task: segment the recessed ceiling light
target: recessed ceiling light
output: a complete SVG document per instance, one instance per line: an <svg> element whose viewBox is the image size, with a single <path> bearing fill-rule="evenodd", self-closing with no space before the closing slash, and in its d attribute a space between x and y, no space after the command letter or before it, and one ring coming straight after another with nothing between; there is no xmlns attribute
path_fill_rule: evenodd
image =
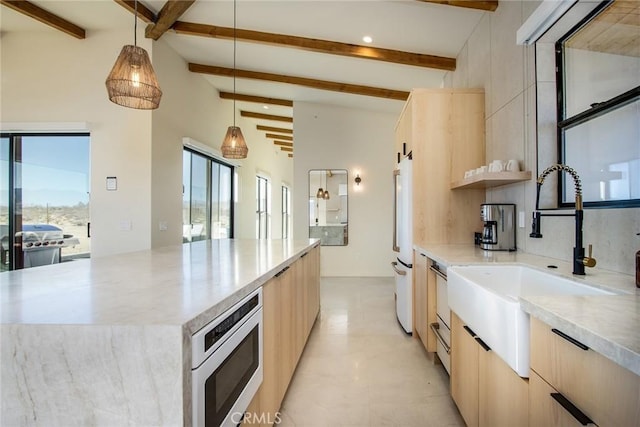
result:
<svg viewBox="0 0 640 427"><path fill-rule="evenodd" d="M269 106L265 105L263 105L263 109L268 110L269 108Z"/></svg>
<svg viewBox="0 0 640 427"><path fill-rule="evenodd" d="M366 43L372 43L373 40L371 36L365 36L361 39Z"/></svg>

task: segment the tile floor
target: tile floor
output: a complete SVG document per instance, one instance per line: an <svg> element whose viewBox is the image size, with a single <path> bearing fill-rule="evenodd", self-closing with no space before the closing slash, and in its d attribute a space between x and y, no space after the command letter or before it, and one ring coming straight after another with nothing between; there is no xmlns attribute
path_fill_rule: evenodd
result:
<svg viewBox="0 0 640 427"><path fill-rule="evenodd" d="M453 426L465 426L449 394L448 377L443 367L432 363L420 343L402 331L395 317L394 298L394 283L392 278L322 278L321 283L321 311L302 356L282 405L280 426L402 426L406 427Z"/></svg>

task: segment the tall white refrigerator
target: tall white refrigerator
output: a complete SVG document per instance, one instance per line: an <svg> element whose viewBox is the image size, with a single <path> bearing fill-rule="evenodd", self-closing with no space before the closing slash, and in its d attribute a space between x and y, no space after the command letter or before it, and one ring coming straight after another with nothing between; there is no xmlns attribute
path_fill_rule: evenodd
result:
<svg viewBox="0 0 640 427"><path fill-rule="evenodd" d="M413 247L412 234L413 230L412 215L412 161L410 155L400 161L398 169L394 170L394 227L393 250L397 253L396 260L391 263L395 273L396 295L396 311L398 320L404 331L410 334L412 330L412 275Z"/></svg>

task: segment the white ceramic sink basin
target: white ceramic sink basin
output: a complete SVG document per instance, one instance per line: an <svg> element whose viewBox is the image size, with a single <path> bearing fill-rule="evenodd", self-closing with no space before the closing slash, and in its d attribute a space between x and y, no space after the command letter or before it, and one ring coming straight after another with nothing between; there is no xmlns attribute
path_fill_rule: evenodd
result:
<svg viewBox="0 0 640 427"><path fill-rule="evenodd" d="M513 369L522 377L529 377L529 315L520 308L519 297L541 295L613 295L611 292L528 267L511 265L491 266L455 266L447 269L448 283L448 302L451 309L495 352Z"/></svg>

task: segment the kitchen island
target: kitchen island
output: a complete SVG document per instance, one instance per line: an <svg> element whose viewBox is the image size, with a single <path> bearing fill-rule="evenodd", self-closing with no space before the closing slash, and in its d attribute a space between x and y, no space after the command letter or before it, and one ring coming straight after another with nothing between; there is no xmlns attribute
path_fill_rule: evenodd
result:
<svg viewBox="0 0 640 427"><path fill-rule="evenodd" d="M0 275L1 361L1 426L25 425L153 425L172 426L191 425L191 335L247 295L264 284L320 243L310 240L212 240L4 273Z"/></svg>

